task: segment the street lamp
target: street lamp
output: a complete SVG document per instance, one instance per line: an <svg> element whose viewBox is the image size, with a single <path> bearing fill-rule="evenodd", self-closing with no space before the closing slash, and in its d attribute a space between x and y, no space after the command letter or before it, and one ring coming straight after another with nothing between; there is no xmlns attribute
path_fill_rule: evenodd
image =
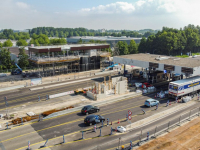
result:
<svg viewBox="0 0 200 150"><path fill-rule="evenodd" d="M120 143L121 137L119 137L118 149L119 150Z"/></svg>
<svg viewBox="0 0 200 150"><path fill-rule="evenodd" d="M153 55L155 50L156 51L158 49L154 49L153 51Z"/></svg>

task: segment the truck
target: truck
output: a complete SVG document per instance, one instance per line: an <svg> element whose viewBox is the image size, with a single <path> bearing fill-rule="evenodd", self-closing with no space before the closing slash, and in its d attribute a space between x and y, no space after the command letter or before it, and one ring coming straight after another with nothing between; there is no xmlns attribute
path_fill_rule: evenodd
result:
<svg viewBox="0 0 200 150"><path fill-rule="evenodd" d="M17 67L17 69L11 71L11 75L17 75L22 74L22 70L17 64L16 62L15 64Z"/></svg>
<svg viewBox="0 0 200 150"><path fill-rule="evenodd" d="M193 98L194 94L196 94L200 92L200 76L195 76L193 77L184 79L176 81L171 82L169 83L168 92L168 96L174 98L181 98L185 96L192 96Z"/></svg>

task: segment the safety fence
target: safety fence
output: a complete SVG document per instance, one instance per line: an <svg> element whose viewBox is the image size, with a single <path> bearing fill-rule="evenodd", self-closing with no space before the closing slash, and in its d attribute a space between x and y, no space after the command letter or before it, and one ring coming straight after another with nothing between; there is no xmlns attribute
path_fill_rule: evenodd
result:
<svg viewBox="0 0 200 150"><path fill-rule="evenodd" d="M192 119L199 116L200 114L200 107L197 108L193 109L177 117L170 119L164 123L160 125L156 125L153 127L149 129L147 128L149 127L141 128L138 132L137 136L136 136L133 138L132 139L133 142L130 141L130 138L129 140L121 139L121 140L118 146L112 149L121 150L130 150L132 145L132 149L134 147L140 146L141 144L145 144L145 142L146 142L157 137L158 136L163 134L175 128L188 121L192 121L190 120ZM130 143L127 143L128 142Z"/></svg>

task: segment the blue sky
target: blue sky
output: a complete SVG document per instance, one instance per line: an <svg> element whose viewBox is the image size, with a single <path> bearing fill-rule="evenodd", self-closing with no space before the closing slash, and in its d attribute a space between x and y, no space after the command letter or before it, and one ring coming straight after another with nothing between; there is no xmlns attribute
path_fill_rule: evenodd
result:
<svg viewBox="0 0 200 150"><path fill-rule="evenodd" d="M10 28L15 29L27 29L40 26L65 27L73 28L78 27L84 27L90 29L124 29L135 30L151 28L152 29L162 29L163 26L178 28L183 27L189 24L200 25L200 19L198 19L200 14L199 8L200 2L199 0L127 0L123 1L115 0L0 0L0 10L1 18L0 29Z"/></svg>

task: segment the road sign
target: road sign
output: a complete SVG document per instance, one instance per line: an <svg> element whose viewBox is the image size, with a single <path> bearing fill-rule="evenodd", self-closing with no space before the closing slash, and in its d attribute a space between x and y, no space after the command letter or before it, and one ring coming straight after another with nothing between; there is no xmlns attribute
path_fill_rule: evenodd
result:
<svg viewBox="0 0 200 150"><path fill-rule="evenodd" d="M133 114L132 113L129 109L128 114L129 116Z"/></svg>
<svg viewBox="0 0 200 150"><path fill-rule="evenodd" d="M133 118L130 116L128 116L128 119L131 120Z"/></svg>

